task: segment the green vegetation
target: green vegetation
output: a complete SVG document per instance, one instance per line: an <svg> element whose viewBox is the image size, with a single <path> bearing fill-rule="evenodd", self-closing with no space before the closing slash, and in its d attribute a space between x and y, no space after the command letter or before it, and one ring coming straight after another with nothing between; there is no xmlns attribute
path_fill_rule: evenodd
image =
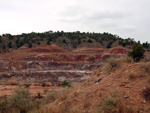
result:
<svg viewBox="0 0 150 113"><path fill-rule="evenodd" d="M28 88L32 85L30 83L26 83L24 84L25 88Z"/></svg>
<svg viewBox="0 0 150 113"><path fill-rule="evenodd" d="M21 112L21 113L25 113L33 108L33 102L31 98L30 99L29 91L26 89L20 89L22 90L17 89L17 91L16 89L10 99L10 106L15 109Z"/></svg>
<svg viewBox="0 0 150 113"><path fill-rule="evenodd" d="M12 48L12 42L9 42L8 44L8 48Z"/></svg>
<svg viewBox="0 0 150 113"><path fill-rule="evenodd" d="M54 44L58 44L58 46L60 46L64 47L66 43L68 47L69 45L69 48L75 48L86 45L87 46L88 46L90 42L90 46L95 46L107 48L111 48L113 43L114 43L116 43L113 46L117 46L121 45L121 46L130 48L134 43L134 40L129 38L127 39L121 39L119 36L104 32L104 33L94 33L86 32L88 33L78 31L74 32L70 32L58 31L55 32L51 31L46 31L48 32L38 33L34 32L28 33L23 33L19 35L4 34L1 36L0 37L0 49L5 50L5 51L10 48L15 49L19 48L22 46L26 46L30 48L37 46L42 44L49 45L52 43ZM145 49L149 50L150 46L148 43L148 42L142 44ZM8 46L6 47L2 46L4 45ZM117 43L114 42L119 42Z"/></svg>
<svg viewBox="0 0 150 113"><path fill-rule="evenodd" d="M116 107L117 108L118 101L119 99L115 97L110 96L106 98L104 103L101 108L102 110L103 111L108 113L109 112L113 112L117 111Z"/></svg>
<svg viewBox="0 0 150 113"><path fill-rule="evenodd" d="M61 82L61 86L65 87L66 86L70 87L71 86L71 82L67 80L65 80Z"/></svg>
<svg viewBox="0 0 150 113"><path fill-rule="evenodd" d="M46 103L51 102L58 98L58 96L59 96L57 91L53 90L51 90L47 93L46 98L46 102L48 102Z"/></svg>
<svg viewBox="0 0 150 113"><path fill-rule="evenodd" d="M133 50L132 51L128 53L128 56L133 58L133 60L137 62L144 58L144 55L145 51L143 47L141 47L143 46L137 43L134 43L133 48Z"/></svg>
<svg viewBox="0 0 150 113"><path fill-rule="evenodd" d="M31 48L32 48L32 43L28 43L28 47Z"/></svg>
<svg viewBox="0 0 150 113"><path fill-rule="evenodd" d="M50 41L47 41L47 45L50 45Z"/></svg>

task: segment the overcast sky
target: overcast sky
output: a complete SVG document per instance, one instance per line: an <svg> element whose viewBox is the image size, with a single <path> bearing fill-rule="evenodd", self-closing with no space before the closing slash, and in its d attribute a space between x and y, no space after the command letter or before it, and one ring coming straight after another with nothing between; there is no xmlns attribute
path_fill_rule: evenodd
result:
<svg viewBox="0 0 150 113"><path fill-rule="evenodd" d="M134 38L136 41L139 40L142 42L146 42L146 41L150 42L150 0L0 0L0 34L9 33L14 34L29 33L33 31L36 32L42 32L51 30L55 31L59 30L68 31L101 32L99 33L107 32L118 35L123 38Z"/></svg>

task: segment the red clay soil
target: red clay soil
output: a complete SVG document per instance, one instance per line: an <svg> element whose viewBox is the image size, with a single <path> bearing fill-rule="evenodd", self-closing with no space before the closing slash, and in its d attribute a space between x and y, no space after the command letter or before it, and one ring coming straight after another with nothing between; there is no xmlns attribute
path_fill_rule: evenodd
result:
<svg viewBox="0 0 150 113"><path fill-rule="evenodd" d="M127 54L127 49L119 46L120 47L115 47L110 49L109 53L112 54Z"/></svg>
<svg viewBox="0 0 150 113"><path fill-rule="evenodd" d="M94 110L98 108L98 105L102 104L106 98L115 92L118 92L119 95L122 100L126 106L132 106L135 111L140 111L143 113L149 113L147 109L147 108L150 104L150 103L146 101L144 97L142 96L142 92L145 88L149 86L148 79L148 73L141 69L141 65L146 64L144 63L127 63L123 62L119 68L114 71L107 73L105 71L99 72L101 74L98 76L93 76L89 79L82 83L82 85L80 86L75 87L74 91L71 93L67 95L66 99L62 101L58 100L51 104L50 105L50 106L53 105L58 107L66 103L71 103L69 104L71 108L76 108L81 109L86 113L93 113L96 111ZM95 81L99 79L102 78L102 80L96 83ZM132 78L131 79L131 75L132 73L134 77Z"/></svg>
<svg viewBox="0 0 150 113"><path fill-rule="evenodd" d="M65 62L80 63L91 62L95 62L99 60L100 62L100 59L101 55L106 53L109 51L106 49L95 47L85 47L77 48L77 49L70 52L70 51L65 50L61 48L56 45L46 45L44 46L39 46L32 48L20 48L16 50L10 51L12 52L5 53L0 55L0 60L5 61L11 62L15 61L20 62L26 62L32 60L48 61L61 62Z"/></svg>
<svg viewBox="0 0 150 113"><path fill-rule="evenodd" d="M96 54L100 53L98 54L102 53L101 54L107 51L107 49L96 47L81 47L76 49L72 52L81 53L98 53Z"/></svg>
<svg viewBox="0 0 150 113"><path fill-rule="evenodd" d="M110 53L113 54L117 54L121 53L122 54L126 54L126 49L121 47L117 47L110 49L109 53L108 51L108 49L101 48L97 47L85 47L77 48L77 49L70 52L61 48L56 45L44 45L40 46L39 46L32 48L20 48L16 50L14 50L8 53L1 54L0 56L0 60L13 61L24 61L25 59L36 58L38 60L49 61L53 60L61 62L82 62L84 63L87 58L88 60L86 61L90 62L97 61L98 59L100 60L101 55L105 54Z"/></svg>

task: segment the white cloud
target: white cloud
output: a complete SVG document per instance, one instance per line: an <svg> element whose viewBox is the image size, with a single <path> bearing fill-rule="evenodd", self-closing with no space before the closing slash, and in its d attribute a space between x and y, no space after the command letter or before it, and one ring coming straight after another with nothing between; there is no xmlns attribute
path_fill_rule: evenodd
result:
<svg viewBox="0 0 150 113"><path fill-rule="evenodd" d="M150 17L150 6L149 8L150 0L114 0L116 1L110 0L54 0L1 0L0 3L0 34L5 33L17 34L19 33L36 31L34 32L41 32L49 30L55 30L74 31L78 30L82 31L99 32L108 32L119 35L124 38L132 37L136 39L134 40L148 41L150 42L149 36L150 22L149 23Z"/></svg>

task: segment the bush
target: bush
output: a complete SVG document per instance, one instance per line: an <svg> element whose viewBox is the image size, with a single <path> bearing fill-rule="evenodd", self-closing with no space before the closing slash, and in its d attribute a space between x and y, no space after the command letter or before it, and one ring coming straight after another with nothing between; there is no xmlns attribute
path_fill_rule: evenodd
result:
<svg viewBox="0 0 150 113"><path fill-rule="evenodd" d="M44 82L43 84L42 82L42 87L51 86L53 84L50 82Z"/></svg>
<svg viewBox="0 0 150 113"><path fill-rule="evenodd" d="M71 82L67 80L65 80L61 82L61 86L65 87L66 86L70 87L71 86Z"/></svg>
<svg viewBox="0 0 150 113"><path fill-rule="evenodd" d="M18 85L18 82L13 80L7 82L9 83L7 84L12 85Z"/></svg>
<svg viewBox="0 0 150 113"><path fill-rule="evenodd" d="M28 43L28 47L31 48L32 48L32 43Z"/></svg>
<svg viewBox="0 0 150 113"><path fill-rule="evenodd" d="M120 60L115 58L109 58L108 60L107 58L107 63L105 65L103 69L106 71L108 71L108 72L113 70L119 67L120 65Z"/></svg>
<svg viewBox="0 0 150 113"><path fill-rule="evenodd" d="M88 43L92 43L93 41L90 39L88 39Z"/></svg>
<svg viewBox="0 0 150 113"><path fill-rule="evenodd" d="M50 41L47 41L47 45L50 45Z"/></svg>
<svg viewBox="0 0 150 113"><path fill-rule="evenodd" d="M136 78L136 73L135 72L131 72L129 75L129 78L132 79Z"/></svg>
<svg viewBox="0 0 150 113"><path fill-rule="evenodd" d="M47 85L44 83L42 83L42 87L45 87Z"/></svg>
<svg viewBox="0 0 150 113"><path fill-rule="evenodd" d="M15 109L20 111L20 113L26 113L31 110L34 106L34 103L31 98L28 90L26 89L16 89L13 93L13 94L10 99L10 106Z"/></svg>
<svg viewBox="0 0 150 113"><path fill-rule="evenodd" d="M103 111L105 113L105 112L107 113L118 110L116 109L117 107L118 102L118 98L110 96L106 98L104 103L101 107L101 111Z"/></svg>
<svg viewBox="0 0 150 113"><path fill-rule="evenodd" d="M58 98L58 92L55 90L50 90L47 94L45 100L46 98L46 103L51 102L52 102Z"/></svg>
<svg viewBox="0 0 150 113"><path fill-rule="evenodd" d="M114 96L111 96L107 97L102 105L101 104L99 108L98 106L98 112L96 113L136 113L132 107L133 106L126 106L121 98Z"/></svg>
<svg viewBox="0 0 150 113"><path fill-rule="evenodd" d="M9 102L8 104L8 99L5 97L4 97L0 99L0 113L9 113L10 111Z"/></svg>
<svg viewBox="0 0 150 113"><path fill-rule="evenodd" d="M28 88L32 85L30 83L26 83L24 84L25 88Z"/></svg>
<svg viewBox="0 0 150 113"><path fill-rule="evenodd" d="M132 51L128 53L128 56L133 58L133 60L137 62L144 58L144 55L145 51L143 47L141 47L143 46L137 43L134 43L133 48L133 50Z"/></svg>

